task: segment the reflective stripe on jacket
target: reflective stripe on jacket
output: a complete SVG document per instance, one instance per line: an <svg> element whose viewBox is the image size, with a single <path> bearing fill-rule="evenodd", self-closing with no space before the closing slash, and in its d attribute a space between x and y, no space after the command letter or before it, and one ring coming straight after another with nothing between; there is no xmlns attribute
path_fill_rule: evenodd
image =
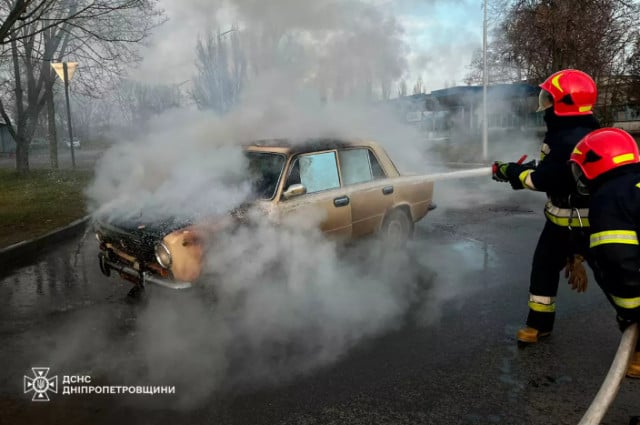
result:
<svg viewBox="0 0 640 425"><path fill-rule="evenodd" d="M640 321L640 169L640 165L635 164L620 167L605 174L595 181L591 189L590 220L591 225L590 248L594 272L600 285L609 296L619 315L626 320Z"/></svg>
<svg viewBox="0 0 640 425"><path fill-rule="evenodd" d="M590 237L590 248L608 244L633 245L639 245L638 235L634 230L609 230L593 233ZM640 308L640 297L634 297L628 298L616 296L610 294L611 299L615 305L623 309L631 309Z"/></svg>
<svg viewBox="0 0 640 425"><path fill-rule="evenodd" d="M554 205L551 200L546 202L545 209L545 216L553 223L559 226L566 227L581 227L579 228L589 227L589 212L588 208L561 208Z"/></svg>
<svg viewBox="0 0 640 425"><path fill-rule="evenodd" d="M638 245L639 243L637 233L632 230L610 230L606 231L603 231L591 234L590 239L590 247L592 248L604 244L619 244Z"/></svg>

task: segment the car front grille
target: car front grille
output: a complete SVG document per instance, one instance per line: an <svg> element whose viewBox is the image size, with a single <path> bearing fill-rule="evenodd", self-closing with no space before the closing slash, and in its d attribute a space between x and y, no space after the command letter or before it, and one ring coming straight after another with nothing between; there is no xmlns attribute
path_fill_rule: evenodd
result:
<svg viewBox="0 0 640 425"><path fill-rule="evenodd" d="M155 252L154 248L156 242L155 238L146 237L142 234L132 234L124 230L110 226L108 227L101 227L100 230L105 243L111 243L115 248L144 262L150 262L155 261Z"/></svg>

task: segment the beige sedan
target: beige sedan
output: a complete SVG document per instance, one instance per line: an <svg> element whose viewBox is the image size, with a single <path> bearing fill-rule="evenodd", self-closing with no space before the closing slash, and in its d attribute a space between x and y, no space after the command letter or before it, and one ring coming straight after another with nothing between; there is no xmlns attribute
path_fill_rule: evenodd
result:
<svg viewBox="0 0 640 425"><path fill-rule="evenodd" d="M320 213L320 228L329 237L350 240L378 234L386 244L395 248L400 246L411 236L414 223L422 219L432 207L433 182L414 176L402 176L384 150L373 142L316 141L300 145L290 145L286 141L276 140L252 144L245 148L249 175L253 189L251 204L277 222L287 215L308 209ZM173 222L169 225L155 226L151 223L139 223L134 226L100 220L96 221L96 236L99 242L99 261L102 272L108 276L113 271L140 287L150 283L176 289L190 288L197 281L205 268L206 248L213 235L230 226L241 224L242 220L239 209L227 216L192 222Z"/></svg>

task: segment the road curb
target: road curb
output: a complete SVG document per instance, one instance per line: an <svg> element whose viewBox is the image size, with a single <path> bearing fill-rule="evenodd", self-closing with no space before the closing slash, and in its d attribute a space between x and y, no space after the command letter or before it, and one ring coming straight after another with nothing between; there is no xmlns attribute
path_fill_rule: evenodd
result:
<svg viewBox="0 0 640 425"><path fill-rule="evenodd" d="M22 241L4 248L0 249L0 263L4 266L1 268L7 268L17 262L29 261L35 256L49 248L52 243L59 242L83 232L90 220L91 215L87 215L74 221L68 225L54 230L42 236L33 239Z"/></svg>

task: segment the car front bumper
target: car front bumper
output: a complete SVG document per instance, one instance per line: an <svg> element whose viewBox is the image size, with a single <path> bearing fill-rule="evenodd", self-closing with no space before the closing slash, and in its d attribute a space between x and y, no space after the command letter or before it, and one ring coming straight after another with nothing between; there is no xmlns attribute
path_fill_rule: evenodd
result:
<svg viewBox="0 0 640 425"><path fill-rule="evenodd" d="M191 282L179 281L155 275L149 271L139 270L129 265L123 264L122 262L112 259L110 255L105 251L101 251L98 256L99 260L100 269L104 275L108 277L111 275L111 271L115 271L119 273L121 277L135 284L145 286L148 284L152 284L176 290L190 289L193 285Z"/></svg>

